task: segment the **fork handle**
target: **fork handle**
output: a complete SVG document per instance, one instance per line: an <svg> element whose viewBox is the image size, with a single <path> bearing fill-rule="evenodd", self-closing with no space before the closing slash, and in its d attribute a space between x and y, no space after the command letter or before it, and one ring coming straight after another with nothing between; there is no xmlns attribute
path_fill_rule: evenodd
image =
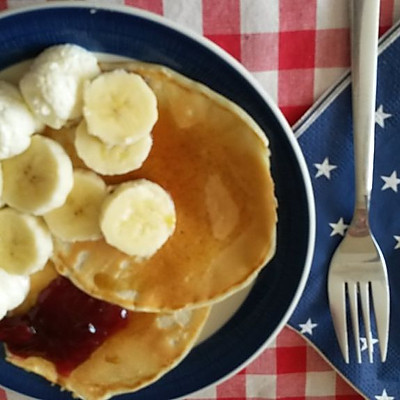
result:
<svg viewBox="0 0 400 400"><path fill-rule="evenodd" d="M372 188L374 153L375 112L377 67L378 43L379 15L379 0L352 0L351 9L351 53L352 75L352 97L353 119L354 152L355 162L355 203L356 215L361 210L363 215L368 213L371 192Z"/></svg>

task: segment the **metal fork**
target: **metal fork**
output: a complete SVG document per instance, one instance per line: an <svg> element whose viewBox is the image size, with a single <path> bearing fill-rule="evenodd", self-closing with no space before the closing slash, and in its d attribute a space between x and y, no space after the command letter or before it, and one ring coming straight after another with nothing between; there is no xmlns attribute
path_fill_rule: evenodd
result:
<svg viewBox="0 0 400 400"><path fill-rule="evenodd" d="M386 265L382 252L370 230L368 219L372 186L374 146L375 109L379 7L379 0L353 0L351 10L351 43L353 122L355 169L355 206L353 218L344 238L333 255L328 274L328 291L329 303L335 330L344 359L349 363L349 352L346 304L349 305L355 344L357 362L361 363L359 308L361 304L362 315L368 351L369 361L373 362L373 347L371 331L371 319L370 298L372 298L382 363L386 360L387 352L389 324L389 289Z"/></svg>

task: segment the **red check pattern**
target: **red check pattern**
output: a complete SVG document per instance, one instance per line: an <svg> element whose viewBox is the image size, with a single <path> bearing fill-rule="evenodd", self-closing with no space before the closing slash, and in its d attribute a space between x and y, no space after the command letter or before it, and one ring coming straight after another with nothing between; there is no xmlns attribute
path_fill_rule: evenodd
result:
<svg viewBox="0 0 400 400"><path fill-rule="evenodd" d="M187 399L206 400L222 399L227 400L273 400L277 399L306 400L358 400L363 398L354 391L330 366L297 332L287 326L278 336L274 342L255 360L237 374L223 383L196 393Z"/></svg>
<svg viewBox="0 0 400 400"><path fill-rule="evenodd" d="M252 73L278 105L290 123L295 123L323 92L340 77L350 64L348 0L128 0L98 0L98 4L118 4L141 8L162 15L203 35L223 48L239 61ZM203 390L187 398L201 400L270 400L274 399L301 400L356 400L364 398L347 384L302 336L286 326L273 344L239 373L222 383ZM384 33L400 15L400 0L381 0L380 34ZM0 0L0 10L38 4L46 1L28 0ZM16 393L0 389L0 400L21 400L27 398Z"/></svg>

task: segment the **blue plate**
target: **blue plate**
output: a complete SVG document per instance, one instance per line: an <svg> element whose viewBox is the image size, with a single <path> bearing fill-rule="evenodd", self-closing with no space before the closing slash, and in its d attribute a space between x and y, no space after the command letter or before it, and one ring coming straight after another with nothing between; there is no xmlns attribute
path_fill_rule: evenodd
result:
<svg viewBox="0 0 400 400"><path fill-rule="evenodd" d="M148 13L127 8L90 7L84 4L74 2L47 6L29 8L0 14L0 69L34 56L48 46L59 43L75 43L93 51L115 54L165 65L193 79L203 83L237 103L255 119L269 138L272 155L272 172L276 185L276 194L279 204L279 217L276 255L267 268L263 270L242 306L228 322L210 338L195 348L181 364L156 383L136 393L119 396L120 399L160 400L184 396L231 375L259 353L273 338L285 324L297 304L309 272L314 242L314 206L311 186L303 157L291 130L277 108L245 69L231 57L207 40L197 36L161 18ZM68 393L63 393L43 379L6 363L0 354L0 384L19 392L39 399L58 400L73 399Z"/></svg>

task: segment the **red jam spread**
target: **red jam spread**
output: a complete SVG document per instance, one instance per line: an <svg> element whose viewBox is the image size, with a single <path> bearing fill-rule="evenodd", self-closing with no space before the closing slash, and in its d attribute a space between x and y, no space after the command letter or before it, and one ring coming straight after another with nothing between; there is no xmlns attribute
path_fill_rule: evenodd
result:
<svg viewBox="0 0 400 400"><path fill-rule="evenodd" d="M93 298L76 288L67 278L59 277L53 281L40 294L35 305L27 314L5 318L0 323L0 339L6 343L10 352L24 358L31 356L40 356L54 363L59 374L67 376L79 365L83 362L110 336L127 325L128 319L128 310Z"/></svg>

